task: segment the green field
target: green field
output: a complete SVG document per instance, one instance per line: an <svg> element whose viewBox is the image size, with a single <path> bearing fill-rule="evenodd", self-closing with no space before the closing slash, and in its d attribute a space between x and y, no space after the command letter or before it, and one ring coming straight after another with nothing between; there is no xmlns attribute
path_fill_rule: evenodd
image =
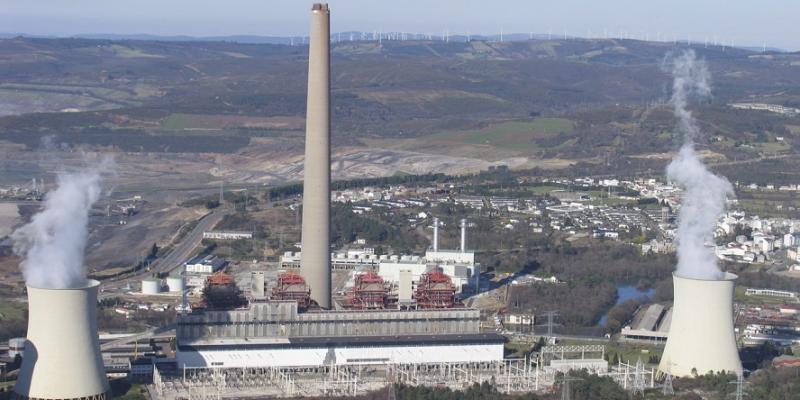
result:
<svg viewBox="0 0 800 400"><path fill-rule="evenodd" d="M736 206L750 214L759 215L763 217L785 217L793 215L800 207L800 200L794 192L786 192L774 191L770 192L760 191L742 191Z"/></svg>
<svg viewBox="0 0 800 400"><path fill-rule="evenodd" d="M566 186L556 185L543 185L539 186L532 186L527 189L534 193L541 195L550 193L557 190L564 190Z"/></svg>
<svg viewBox="0 0 800 400"><path fill-rule="evenodd" d="M161 128L169 130L182 130L187 128L191 126L191 116L187 114L174 113L170 115L161 122Z"/></svg>
<svg viewBox="0 0 800 400"><path fill-rule="evenodd" d="M639 358L646 363L651 355L656 355L660 356L663 351L663 347L655 345L634 343L619 343L612 341L601 343L592 341L570 340L561 340L558 345L592 345L601 344L606 347L606 354L609 360L613 359L613 355L616 353L621 361L635 364Z"/></svg>
<svg viewBox="0 0 800 400"><path fill-rule="evenodd" d="M738 284L735 288L734 297L734 302L741 303L751 305L761 306L766 305L778 305L786 303L785 299L775 297L767 296L749 296L745 294L748 288L743 286L738 286Z"/></svg>
<svg viewBox="0 0 800 400"><path fill-rule="evenodd" d="M25 304L23 303L12 301L0 301L0 322L4 321L15 320L20 320L24 319L27 308Z"/></svg>
<svg viewBox="0 0 800 400"><path fill-rule="evenodd" d="M433 141L455 142L462 144L480 144L515 150L534 150L538 148L535 139L549 137L564 133L570 133L574 128L574 122L568 119L560 118L538 118L531 121L512 121L491 125L477 130L457 131L445 132L431 135L427 139Z"/></svg>

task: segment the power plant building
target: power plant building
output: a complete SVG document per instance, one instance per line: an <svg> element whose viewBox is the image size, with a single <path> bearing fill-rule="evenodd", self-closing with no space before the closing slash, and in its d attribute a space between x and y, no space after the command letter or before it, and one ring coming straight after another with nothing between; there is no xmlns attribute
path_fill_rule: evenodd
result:
<svg viewBox="0 0 800 400"><path fill-rule="evenodd" d="M333 303L331 295L330 210L330 137L329 10L326 4L314 4L311 14L302 233L302 255L299 272L288 271L281 274L268 299L260 300L255 296L243 304L231 307L213 307L214 298L206 298L206 307L193 307L193 312L176 317L177 354L176 359L179 368L188 369L264 368L268 367L311 368L337 366L456 362L495 362L504 360L503 337L495 333L482 333L480 326L480 311L460 305L452 279L438 271L400 272L406 282L399 284L401 296L389 297L388 283L373 272L356 275L356 286L348 293L346 305ZM457 267L461 261L474 261L473 254L430 253L440 263ZM366 253L352 256L352 261L380 263L391 258ZM230 280L220 276L214 292L238 294L239 289L225 287ZM249 291L258 295L267 291L256 281ZM403 300L414 301L414 308L402 308ZM417 273L417 288L412 287L410 280ZM251 278L263 282L263 277L254 274Z"/></svg>
<svg viewBox="0 0 800 400"><path fill-rule="evenodd" d="M503 337L493 333L480 333L480 310L464 308L417 310L390 310L300 311L296 301L268 301L263 303L253 302L244 309L197 312L177 318L178 353L177 364L184 368L318 367L329 365L347 365L450 361L454 362L495 361L503 359Z"/></svg>

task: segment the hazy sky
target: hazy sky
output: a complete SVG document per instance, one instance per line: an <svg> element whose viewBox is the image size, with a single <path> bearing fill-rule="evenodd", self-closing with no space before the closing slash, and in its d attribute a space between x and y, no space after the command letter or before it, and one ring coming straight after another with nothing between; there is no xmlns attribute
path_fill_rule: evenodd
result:
<svg viewBox="0 0 800 400"><path fill-rule="evenodd" d="M713 40L738 45L773 46L800 51L800 0L560 0L556 1L512 0L331 0L332 31L397 31L439 34L446 29L451 33L491 34L501 32L529 32L601 37L607 32L612 36L660 38L698 41ZM307 22L311 1L279 0L0 0L0 32L58 35L97 33L177 35L207 36L212 35L304 35L307 31Z"/></svg>

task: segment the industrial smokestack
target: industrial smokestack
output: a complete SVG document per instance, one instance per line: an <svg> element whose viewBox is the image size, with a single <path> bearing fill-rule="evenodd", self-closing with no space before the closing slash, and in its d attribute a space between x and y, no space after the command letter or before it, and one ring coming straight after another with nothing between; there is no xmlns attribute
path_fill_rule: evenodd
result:
<svg viewBox="0 0 800 400"><path fill-rule="evenodd" d="M703 375L709 372L726 371L741 375L742 369L735 338L733 322L733 298L736 275L727 272L722 280L707 280L683 277L675 273L673 277L674 287L674 302L667 342L659 366L659 372L679 377L685 377L695 375Z"/></svg>
<svg viewBox="0 0 800 400"><path fill-rule="evenodd" d="M438 251L438 234L439 220L438 218L434 218L433 225L433 243L432 248L433 246L433 251L436 252Z"/></svg>
<svg viewBox="0 0 800 400"><path fill-rule="evenodd" d="M111 395L100 352L96 320L98 281L90 280L85 287L57 289L40 288L28 286L29 312L28 329L24 357L14 390L14 398L23 399L108 399Z"/></svg>
<svg viewBox="0 0 800 400"><path fill-rule="evenodd" d="M467 220L462 218L461 223L461 236L460 249L462 253L466 253L466 236Z"/></svg>
<svg viewBox="0 0 800 400"><path fill-rule="evenodd" d="M311 289L311 298L322 308L331 309L330 233L330 117L329 10L327 4L313 4L311 15L309 53L308 88L307 99L303 207L301 272Z"/></svg>

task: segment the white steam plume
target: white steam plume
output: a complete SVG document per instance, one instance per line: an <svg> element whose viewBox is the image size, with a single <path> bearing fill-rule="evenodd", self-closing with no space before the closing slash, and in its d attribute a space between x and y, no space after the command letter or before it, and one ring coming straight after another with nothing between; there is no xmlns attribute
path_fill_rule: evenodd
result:
<svg viewBox="0 0 800 400"><path fill-rule="evenodd" d="M712 280L722 279L724 274L718 267L713 249L706 247L705 242L713 237L717 219L724 212L727 198L733 195L733 189L728 180L709 171L699 158L695 150L694 142L700 132L690 111L686 109L690 96L704 97L710 94L710 75L703 60L697 60L693 51L689 50L671 60L671 70L674 80L671 101L677 121L677 129L683 136L683 144L678 153L667 167L667 178L684 189L678 220L679 224L677 233L678 251L678 264L676 272L681 277Z"/></svg>
<svg viewBox="0 0 800 400"><path fill-rule="evenodd" d="M57 289L82 287L87 284L86 269L84 265L84 254L88 233L88 220L91 207L98 199L101 193L99 168L88 168L81 171L70 173L62 172L57 175L58 188L47 194L44 209L32 217L31 222L17 229L12 235L15 253L23 257L21 268L28 286Z"/></svg>

